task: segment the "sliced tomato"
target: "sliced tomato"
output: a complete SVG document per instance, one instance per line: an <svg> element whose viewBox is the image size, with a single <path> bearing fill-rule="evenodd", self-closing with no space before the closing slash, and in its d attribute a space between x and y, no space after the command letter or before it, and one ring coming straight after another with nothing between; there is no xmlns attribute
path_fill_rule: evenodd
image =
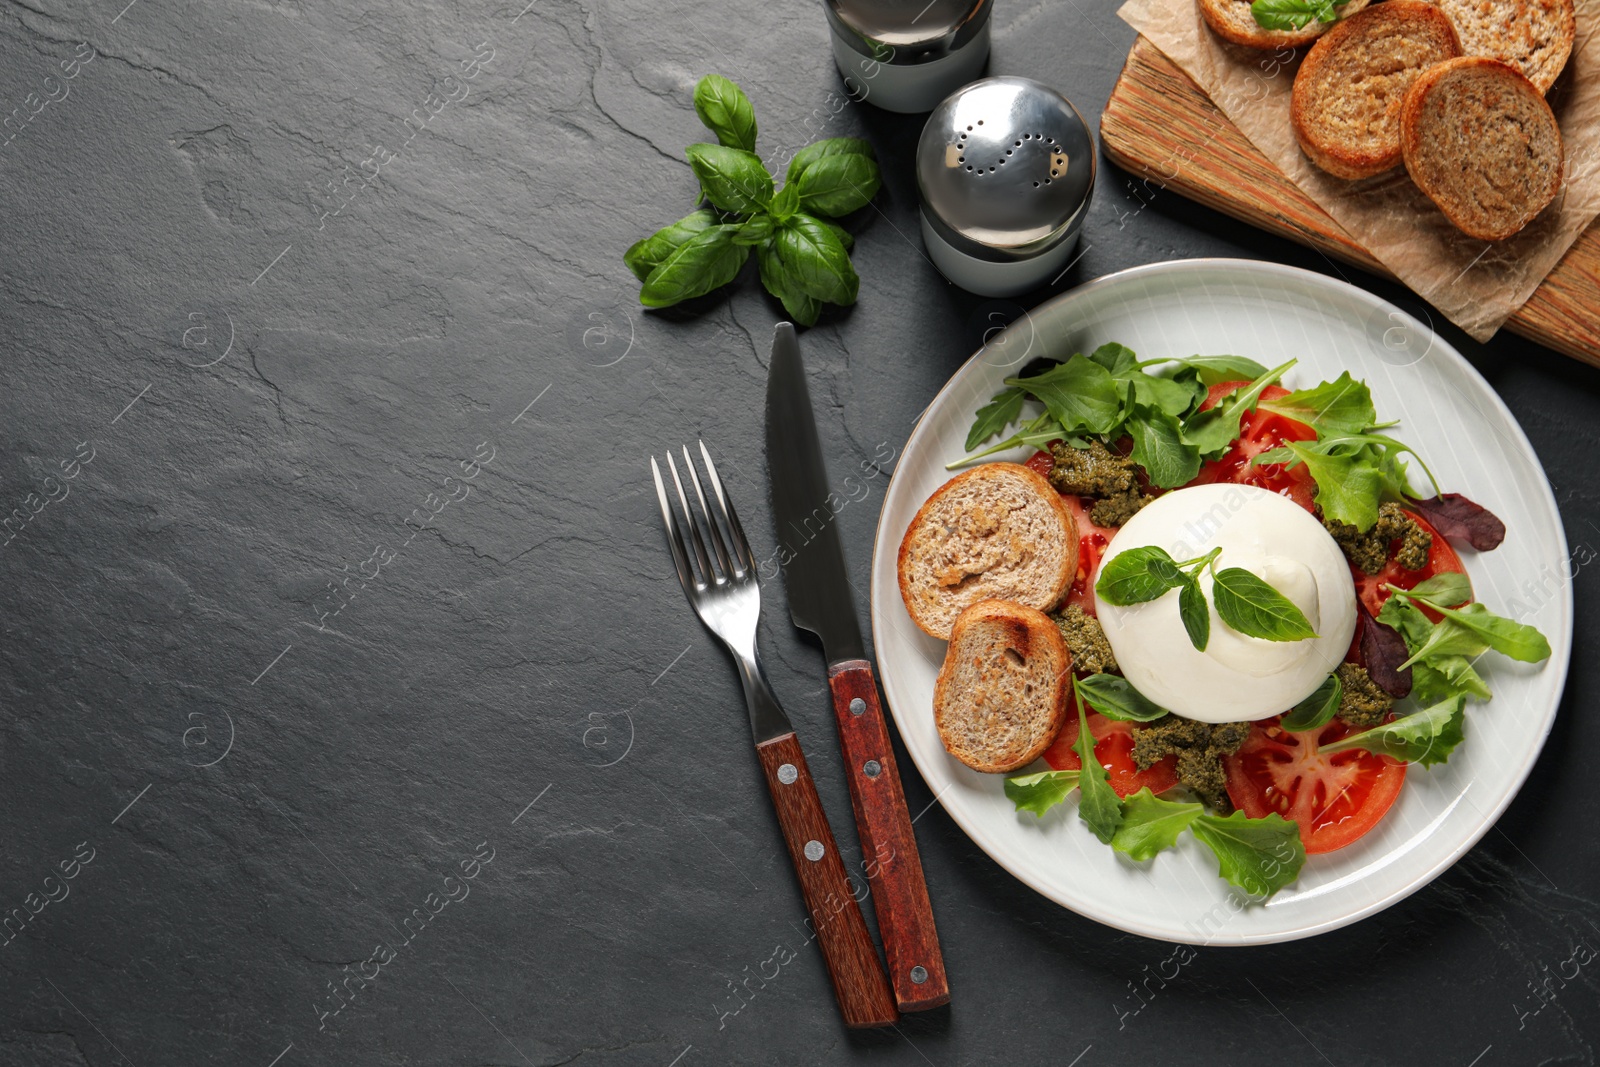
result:
<svg viewBox="0 0 1600 1067"><path fill-rule="evenodd" d="M1108 719L1091 710L1087 717L1091 735L1095 740L1095 756L1108 772L1108 781L1118 796L1129 796L1147 786L1155 794L1170 789L1177 783L1176 756L1167 756L1146 770L1140 770L1133 758L1133 724ZM1069 693L1068 721L1058 736L1042 757L1055 770L1079 770L1083 764L1073 747L1079 737L1078 706L1075 694Z"/></svg>
<svg viewBox="0 0 1600 1067"><path fill-rule="evenodd" d="M1257 465L1253 462L1256 456L1289 442L1315 439L1317 433L1311 426L1258 408L1241 418L1240 437L1223 457L1204 464L1191 485L1232 482L1257 486L1288 497L1309 511L1314 509L1315 483L1304 464L1288 467L1282 464ZM1227 382L1212 386L1207 399L1201 405L1202 411L1213 407L1225 396L1248 382ZM1287 395L1289 391L1279 386L1268 386L1261 394L1261 400L1271 400Z"/></svg>
<svg viewBox="0 0 1600 1067"><path fill-rule="evenodd" d="M1426 565L1416 570L1406 570L1393 556L1394 545L1391 544L1391 557L1385 568L1377 575L1366 575L1352 564L1351 568L1358 594L1367 610L1375 617L1392 594L1383 586L1391 585L1404 589L1411 589L1427 579L1441 573L1465 573L1465 569L1457 553L1444 537L1418 513L1407 510L1406 514L1426 532L1433 536ZM1435 623L1440 619L1439 614L1427 608L1422 609Z"/></svg>
<svg viewBox="0 0 1600 1067"><path fill-rule="evenodd" d="M1088 516L1095 500L1064 492L1061 499L1073 514L1079 535L1079 552L1077 573L1064 603L1078 606L1091 616L1096 614L1093 590L1093 584L1097 577L1100 561L1117 528L1097 526ZM1053 461L1049 451L1039 451L1024 464L1048 477Z"/></svg>
<svg viewBox="0 0 1600 1067"><path fill-rule="evenodd" d="M1233 804L1252 819L1275 813L1298 823L1307 854L1325 853L1351 844L1372 829L1395 802L1405 779L1406 764L1358 749L1322 756L1319 748L1358 731L1337 719L1318 730L1297 733L1281 730L1276 717L1256 723L1239 751L1224 758L1228 792Z"/></svg>

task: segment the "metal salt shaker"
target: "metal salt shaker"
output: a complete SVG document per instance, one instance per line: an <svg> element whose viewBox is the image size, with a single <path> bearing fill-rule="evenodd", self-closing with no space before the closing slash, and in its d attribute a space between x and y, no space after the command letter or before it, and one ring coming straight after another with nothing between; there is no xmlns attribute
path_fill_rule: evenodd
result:
<svg viewBox="0 0 1600 1067"><path fill-rule="evenodd" d="M1052 280L1069 262L1088 211L1097 165L1094 139L1082 116L1061 93L1030 79L1005 75L970 83L948 97L931 114L921 134L916 157L917 182L921 198L921 230L930 257L947 278L960 287L983 296L1013 296Z"/></svg>
<svg viewBox="0 0 1600 1067"><path fill-rule="evenodd" d="M915 113L928 111L953 90L980 76L989 55L991 0L823 0L831 30L835 60L852 96L894 112Z"/></svg>

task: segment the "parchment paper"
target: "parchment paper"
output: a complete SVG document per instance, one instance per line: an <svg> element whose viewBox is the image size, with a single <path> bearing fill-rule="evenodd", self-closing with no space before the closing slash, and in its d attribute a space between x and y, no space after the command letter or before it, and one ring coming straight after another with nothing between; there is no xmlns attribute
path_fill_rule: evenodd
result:
<svg viewBox="0 0 1600 1067"><path fill-rule="evenodd" d="M1387 174L1356 182L1336 178L1316 168L1300 150L1290 122L1290 92L1300 56L1286 50L1275 52L1246 49L1221 40L1204 23L1195 0L1127 0L1118 15L1154 43L1208 94L1225 115L1281 170L1402 281L1478 341L1485 341L1520 307L1600 211L1600 51L1595 0L1578 0L1576 41L1568 65L1547 96L1563 132L1566 174L1562 192L1524 231L1501 242L1484 242L1457 231L1407 176L1403 166Z"/></svg>

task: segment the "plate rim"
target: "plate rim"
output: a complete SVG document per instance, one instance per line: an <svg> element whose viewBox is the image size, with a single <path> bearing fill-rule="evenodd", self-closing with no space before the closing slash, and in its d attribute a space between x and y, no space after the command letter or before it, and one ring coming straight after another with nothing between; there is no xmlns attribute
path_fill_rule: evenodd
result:
<svg viewBox="0 0 1600 1067"><path fill-rule="evenodd" d="M1002 869L1052 903L1086 919L1117 930L1160 941L1208 947L1234 947L1281 943L1315 936L1350 925L1397 904L1434 881L1476 846L1520 793L1546 745L1564 696L1569 671L1574 624L1573 585L1563 581L1558 599L1564 625L1546 669L1556 669L1555 705L1544 718L1543 727L1527 758L1513 772L1511 784L1456 847L1399 888L1348 913L1282 931L1243 933L1200 939L1171 936L1171 931L1085 912L1058 898L1006 861L1003 849L994 848L975 821L945 803L938 792L933 798L964 834ZM1518 419L1490 383L1446 338L1403 308L1347 281L1286 264L1229 257L1194 257L1128 267L1078 285L1029 308L1021 318L1026 319L1045 309L1082 300L1095 292L1154 277L1221 270L1291 281L1347 297L1390 315L1399 314L1411 328L1425 328L1443 355L1480 385L1542 477L1540 498L1551 516L1562 559L1570 559L1571 552L1561 515L1542 462ZM872 657L881 681L889 678L881 659L879 636L883 626L877 578L888 501L894 478L892 474L875 524L869 578L869 616L873 640ZM986 343L958 366L924 407L899 454L895 473L926 427L929 414L984 353ZM902 732L902 744L926 783L930 777ZM898 712L885 684L884 696L897 730L901 729ZM1004 338L1018 320L1013 320L997 338Z"/></svg>

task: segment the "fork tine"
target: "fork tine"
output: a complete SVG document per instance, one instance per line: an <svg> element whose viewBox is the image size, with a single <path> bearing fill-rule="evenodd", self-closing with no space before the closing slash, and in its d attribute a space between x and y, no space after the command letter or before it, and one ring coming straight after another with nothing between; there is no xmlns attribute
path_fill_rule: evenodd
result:
<svg viewBox="0 0 1600 1067"><path fill-rule="evenodd" d="M669 502L657 461L652 454L650 463L658 499L677 573L685 593L692 598L697 584L688 560L681 532L678 527L676 516Z"/></svg>
<svg viewBox="0 0 1600 1067"><path fill-rule="evenodd" d="M729 556L716 518L709 506L703 491L697 468L686 445L681 448L700 509L710 534L710 539L722 572L732 577L737 576L738 566Z"/></svg>
<svg viewBox="0 0 1600 1067"><path fill-rule="evenodd" d="M692 541L695 555L707 585L717 584L719 577L707 553L695 514L689 506L672 453L668 451L667 456L670 470L679 502L682 506Z"/></svg>
<svg viewBox="0 0 1600 1067"><path fill-rule="evenodd" d="M703 440L699 440L698 445L707 470L708 476L723 517L730 532L733 549L742 566L747 572L754 573L756 568L752 553L734 508L728 500L718 473Z"/></svg>

